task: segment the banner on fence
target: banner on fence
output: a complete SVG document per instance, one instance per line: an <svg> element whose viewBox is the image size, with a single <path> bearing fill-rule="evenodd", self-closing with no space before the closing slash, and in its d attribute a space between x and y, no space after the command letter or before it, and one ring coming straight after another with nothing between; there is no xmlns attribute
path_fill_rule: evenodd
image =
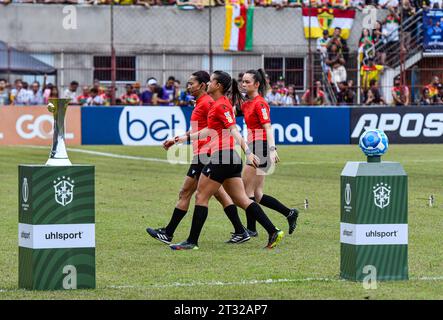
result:
<svg viewBox="0 0 443 320"><path fill-rule="evenodd" d="M383 130L388 136L390 143L443 143L443 107L386 107L384 108L377 107L373 108L351 108L351 143L356 144L361 134L366 130L370 128L377 128Z"/></svg>
<svg viewBox="0 0 443 320"><path fill-rule="evenodd" d="M426 52L443 53L443 30L442 32L443 24L443 10L434 9L434 10L423 11L423 42L424 51Z"/></svg>
<svg viewBox="0 0 443 320"><path fill-rule="evenodd" d="M47 145L49 149L52 144L53 134L53 114L48 111L46 107L40 106L6 106L0 108L0 145L17 145L21 144L32 145ZM81 144L81 107L68 107L66 117L65 140L68 145L77 145Z"/></svg>
<svg viewBox="0 0 443 320"><path fill-rule="evenodd" d="M161 145L164 140L185 132L189 129L189 125L192 108L184 107L115 107L111 108L95 107L90 107L82 109L82 144L112 144L135 145ZM281 144L349 144L349 108L310 108L288 107L286 108L271 108L271 115L276 143ZM243 117L237 117L237 124L240 131L245 132Z"/></svg>

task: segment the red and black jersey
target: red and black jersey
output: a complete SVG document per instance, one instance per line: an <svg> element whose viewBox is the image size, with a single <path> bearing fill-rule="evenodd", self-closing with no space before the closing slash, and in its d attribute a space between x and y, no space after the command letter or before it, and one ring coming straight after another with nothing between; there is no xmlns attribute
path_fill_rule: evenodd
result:
<svg viewBox="0 0 443 320"><path fill-rule="evenodd" d="M235 144L234 139L230 133L228 128L236 124L235 117L232 105L228 98L224 96L222 96L214 102L213 107L209 110L208 117L208 128L212 130L211 135L210 133L211 140L209 144L212 153L216 152L214 151L233 149Z"/></svg>
<svg viewBox="0 0 443 320"><path fill-rule="evenodd" d="M208 115L209 111L214 103L214 100L209 95L205 93L201 97L197 99L196 104L191 116L191 133L197 132L207 127L208 125ZM209 137L201 140L192 140L193 152L194 155L203 154L207 154L209 150L208 145L210 139Z"/></svg>
<svg viewBox="0 0 443 320"><path fill-rule="evenodd" d="M267 102L262 96L258 95L253 99L242 103L241 108L242 112L244 116L244 120L247 126L248 130L248 142L252 142L258 140L267 140L266 132L262 126L267 123L271 123L270 114L270 108Z"/></svg>

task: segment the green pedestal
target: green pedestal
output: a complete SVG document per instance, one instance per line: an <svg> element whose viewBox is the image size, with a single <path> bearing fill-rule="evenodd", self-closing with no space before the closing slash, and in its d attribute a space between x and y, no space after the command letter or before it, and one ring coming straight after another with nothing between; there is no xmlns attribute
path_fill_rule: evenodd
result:
<svg viewBox="0 0 443 320"><path fill-rule="evenodd" d="M401 164L393 162L348 162L342 172L341 177L341 216L340 231L341 253L340 276L345 279L361 281L367 276L367 268L364 272L365 265L375 267L377 280L408 280L408 201L407 176Z"/></svg>
<svg viewBox="0 0 443 320"><path fill-rule="evenodd" d="M95 221L94 166L70 166L56 167L32 165L19 165L19 287L34 290L43 290L95 288Z"/></svg>

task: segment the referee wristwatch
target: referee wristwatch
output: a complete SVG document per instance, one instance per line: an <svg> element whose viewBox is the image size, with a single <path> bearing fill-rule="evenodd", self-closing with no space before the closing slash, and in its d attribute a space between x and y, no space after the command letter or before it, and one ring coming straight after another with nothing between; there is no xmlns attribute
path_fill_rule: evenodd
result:
<svg viewBox="0 0 443 320"><path fill-rule="evenodd" d="M271 151L275 151L278 149L274 146L272 146L268 149Z"/></svg>

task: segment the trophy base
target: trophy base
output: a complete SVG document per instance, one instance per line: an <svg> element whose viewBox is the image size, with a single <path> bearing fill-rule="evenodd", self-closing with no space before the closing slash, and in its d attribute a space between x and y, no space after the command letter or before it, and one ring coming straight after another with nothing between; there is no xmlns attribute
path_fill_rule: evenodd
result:
<svg viewBox="0 0 443 320"><path fill-rule="evenodd" d="M50 158L46 163L46 166L72 166L72 164L69 159L65 158L65 159L54 158Z"/></svg>

